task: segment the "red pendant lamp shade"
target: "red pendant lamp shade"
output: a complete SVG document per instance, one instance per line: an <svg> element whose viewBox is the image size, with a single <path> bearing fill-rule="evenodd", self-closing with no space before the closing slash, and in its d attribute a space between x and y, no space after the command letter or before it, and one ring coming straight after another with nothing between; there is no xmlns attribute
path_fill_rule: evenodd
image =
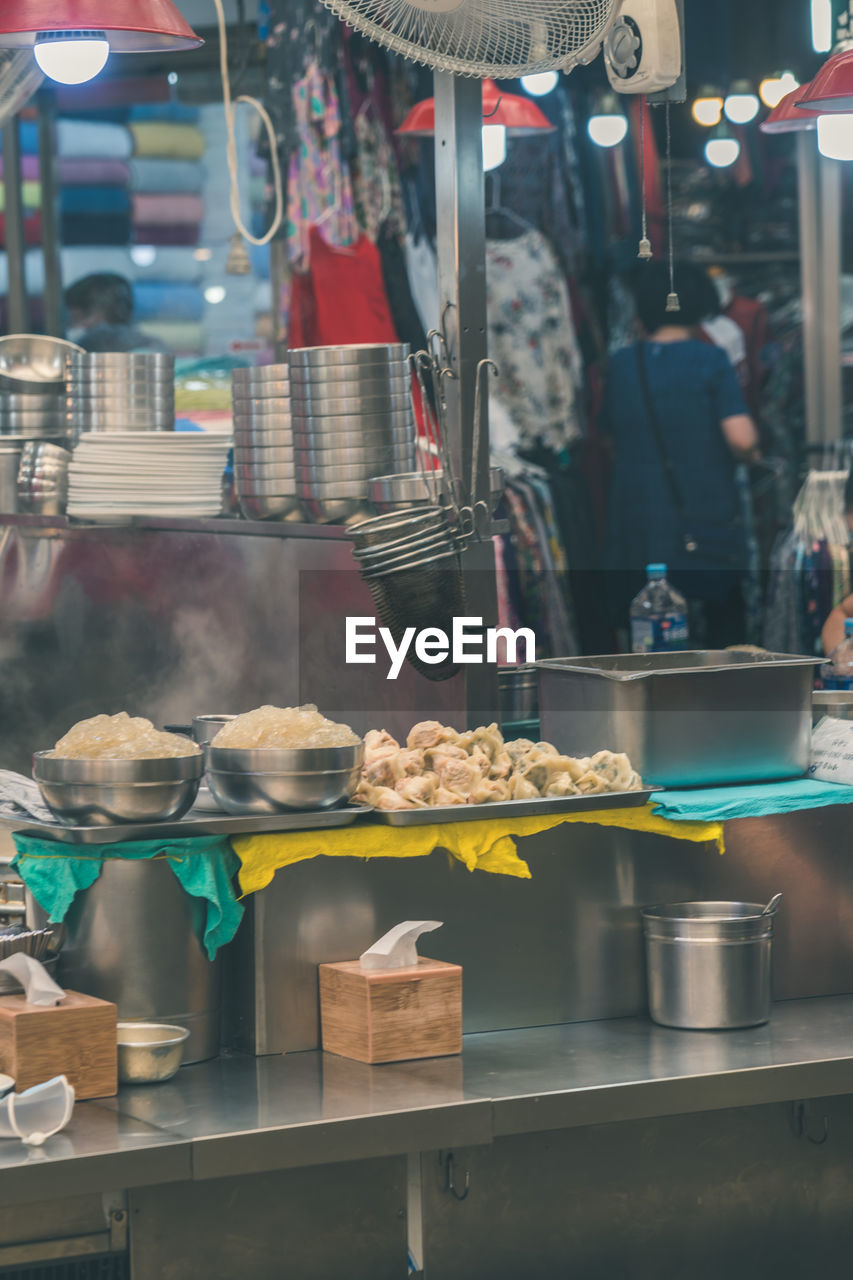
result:
<svg viewBox="0 0 853 1280"><path fill-rule="evenodd" d="M769 134L786 133L814 129L820 112L816 110L800 108L796 101L809 91L810 85L806 85L789 92L771 111L767 117L760 125L761 131Z"/></svg>
<svg viewBox="0 0 853 1280"><path fill-rule="evenodd" d="M799 92L797 106L814 110L821 114L853 112L853 49L830 57L808 86L805 92Z"/></svg>
<svg viewBox="0 0 853 1280"><path fill-rule="evenodd" d="M484 78L483 83L483 124L504 125L509 136L523 136L548 131L555 128L534 101L524 96L501 92L494 80ZM406 118L396 131L398 135L413 137L433 137L435 132L435 98L427 98L413 106Z"/></svg>
<svg viewBox="0 0 853 1280"><path fill-rule="evenodd" d="M112 49L118 52L169 52L195 48L203 43L170 0L0 0L0 47L13 48L32 47L39 32L104 32Z"/></svg>

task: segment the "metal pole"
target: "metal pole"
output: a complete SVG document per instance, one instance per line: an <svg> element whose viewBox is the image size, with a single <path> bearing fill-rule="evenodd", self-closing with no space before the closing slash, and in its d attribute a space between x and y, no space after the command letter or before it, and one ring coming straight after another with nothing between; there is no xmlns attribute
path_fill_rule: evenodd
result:
<svg viewBox="0 0 853 1280"><path fill-rule="evenodd" d="M5 235L8 266L8 321L10 333L27 332L29 327L25 272L25 249L20 140L17 116L5 123L2 130L3 180L5 200Z"/></svg>
<svg viewBox="0 0 853 1280"><path fill-rule="evenodd" d="M437 239L440 307L455 379L447 382L448 445L454 473L466 493L470 484L475 424L474 409L478 362L487 355L485 232L485 189L482 156L482 82L437 71L434 76L435 107L435 165L437 200ZM497 624L497 607L493 544L489 538L470 543L463 556L467 615L482 618L486 628ZM466 717L469 724L482 723L484 715L492 720L497 701L497 670L483 663L466 667ZM480 442L478 488L483 497L489 494L489 434L486 426ZM488 423L487 392L481 407L483 422Z"/></svg>
<svg viewBox="0 0 853 1280"><path fill-rule="evenodd" d="M841 234L841 162L820 156L818 161L820 197L820 224L819 245L821 282L819 296L818 329L819 333L823 406L822 441L839 441L843 433L842 384L842 353L840 320Z"/></svg>
<svg viewBox="0 0 853 1280"><path fill-rule="evenodd" d="M38 96L39 150L39 166L41 190L42 236L42 251L44 262L44 333L59 337L65 334L61 262L61 231L55 134L54 105L53 95L42 91Z"/></svg>
<svg viewBox="0 0 853 1280"><path fill-rule="evenodd" d="M802 130L797 133L797 159L799 194L799 231L803 320L803 346L805 393L806 439L808 444L819 444L823 441L824 419L822 372L820 348L820 252L819 247L820 221L820 192L818 178L818 153L814 131Z"/></svg>

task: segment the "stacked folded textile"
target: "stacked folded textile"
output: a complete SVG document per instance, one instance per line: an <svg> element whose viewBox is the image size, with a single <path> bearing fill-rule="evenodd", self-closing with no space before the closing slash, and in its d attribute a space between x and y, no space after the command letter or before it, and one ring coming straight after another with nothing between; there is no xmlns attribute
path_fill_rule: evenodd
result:
<svg viewBox="0 0 853 1280"><path fill-rule="evenodd" d="M61 187L60 202L63 242L68 246L87 245L110 246L126 245L130 242L131 212L128 162L133 148L129 130L122 124L84 119L60 119L57 126L57 147Z"/></svg>

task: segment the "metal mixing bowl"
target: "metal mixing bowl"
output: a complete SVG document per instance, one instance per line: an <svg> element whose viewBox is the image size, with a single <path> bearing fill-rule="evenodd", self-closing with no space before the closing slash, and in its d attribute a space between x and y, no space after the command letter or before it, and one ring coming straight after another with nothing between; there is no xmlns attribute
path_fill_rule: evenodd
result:
<svg viewBox="0 0 853 1280"><path fill-rule="evenodd" d="M294 520L302 517L300 502L294 494L261 494L253 491L252 493L239 493L239 505L244 518L251 520Z"/></svg>
<svg viewBox="0 0 853 1280"><path fill-rule="evenodd" d="M410 352L409 343L368 343L317 347L294 348L288 352L290 371L304 365L321 366L392 364L407 360Z"/></svg>
<svg viewBox="0 0 853 1280"><path fill-rule="evenodd" d="M18 334L0 338L0 373L19 382L46 384L62 381L64 373L66 356L73 354L84 355L83 349L77 345L61 339L40 335Z"/></svg>
<svg viewBox="0 0 853 1280"><path fill-rule="evenodd" d="M118 1082L125 1084L153 1083L166 1081L175 1075L183 1060L185 1043L190 1034L189 1029L171 1024L119 1021L117 1025L118 1067Z"/></svg>
<svg viewBox="0 0 853 1280"><path fill-rule="evenodd" d="M258 814L332 808L351 798L358 784L364 757L364 743L346 747L293 749L268 748L264 749L217 748L214 741L207 749L209 787L216 801L228 812L238 814Z"/></svg>
<svg viewBox="0 0 853 1280"><path fill-rule="evenodd" d="M129 822L137 823L173 820L184 815L193 804L204 768L202 752L188 756L130 760L84 759L55 757L43 751L33 755L33 774L46 803L58 820L70 825L110 825Z"/></svg>

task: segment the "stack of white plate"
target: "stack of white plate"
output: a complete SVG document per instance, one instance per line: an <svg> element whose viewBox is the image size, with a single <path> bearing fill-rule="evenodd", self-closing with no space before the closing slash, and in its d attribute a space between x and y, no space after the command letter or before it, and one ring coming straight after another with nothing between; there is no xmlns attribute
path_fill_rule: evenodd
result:
<svg viewBox="0 0 853 1280"><path fill-rule="evenodd" d="M80 437L69 470L67 515L88 521L112 523L137 517L158 518L202 518L220 514L222 499L222 475L231 442L230 436L224 433L202 432L125 432L115 434L88 433Z"/></svg>

